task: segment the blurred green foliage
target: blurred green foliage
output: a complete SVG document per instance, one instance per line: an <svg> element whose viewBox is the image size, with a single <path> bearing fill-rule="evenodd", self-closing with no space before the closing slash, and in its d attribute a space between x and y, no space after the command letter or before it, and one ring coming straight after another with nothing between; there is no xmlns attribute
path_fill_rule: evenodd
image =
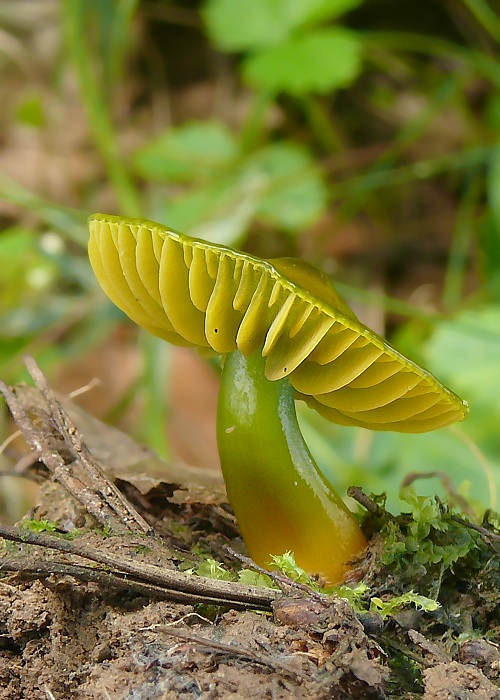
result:
<svg viewBox="0 0 500 700"><path fill-rule="evenodd" d="M157 218L168 221L171 227L220 244L237 245L243 241L252 221L259 221L292 233L297 233L318 219L326 211L327 191L322 178L315 168L312 156L302 145L282 140L248 154L243 152L236 136L221 122L191 122L176 128L170 128L148 143L135 154L135 168L143 177L168 184L178 183L189 186L184 193L157 207Z"/></svg>
<svg viewBox="0 0 500 700"><path fill-rule="evenodd" d="M362 40L354 33L338 27L326 27L322 25L360 4L363 0L316 0L305 2L298 0L275 2L267 0L208 0L203 13L209 35L220 49L230 52L246 52L242 67L242 76L257 89L276 94L282 92L301 97L313 92L326 94L336 89L350 85L358 75L361 69Z"/></svg>
<svg viewBox="0 0 500 700"><path fill-rule="evenodd" d="M67 364L102 344L127 320L101 296L85 256L86 215L97 209L151 218L194 235L266 255L301 254L335 275L365 321L364 309L375 307L397 347L436 373L471 404L471 418L457 431L445 430L421 436L375 433L331 425L302 407L299 414L311 449L338 489L354 483L377 492L388 490L390 508L397 508L398 487L407 472L449 472L457 489L480 507L496 506L500 475L500 63L498 59L500 16L488 0L459 0L443 5L427 1L413 5L392 0L201 0L192 2L121 0L64 0L52 3L4 0L0 12L3 117L0 121L4 144L35 143L41 153L38 179L19 166L26 154L12 155L0 180L3 231L0 235L0 376L10 382L23 375L21 354L34 354L46 371ZM161 429L169 409L169 350L156 339L140 340L145 367L139 388L150 401L136 423L137 436L164 453L169 449ZM77 165L63 169L60 184L50 186L51 158L59 143L64 163L76 156ZM423 306L416 301L430 273L436 293ZM419 491L444 493L438 481L421 481ZM71 142L61 141L75 122L76 135ZM39 31L51 41L39 42Z"/></svg>

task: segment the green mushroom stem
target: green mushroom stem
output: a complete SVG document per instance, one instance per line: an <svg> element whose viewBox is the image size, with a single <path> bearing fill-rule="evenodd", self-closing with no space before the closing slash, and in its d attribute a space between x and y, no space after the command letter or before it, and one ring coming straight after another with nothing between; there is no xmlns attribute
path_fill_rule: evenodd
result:
<svg viewBox="0 0 500 700"><path fill-rule="evenodd" d="M225 358L218 404L217 425L217 440L222 469L228 495L250 555L261 566L268 567L272 555L281 555L287 550L292 550L299 565L307 571L320 573L332 583L342 580L351 560L366 546L366 541L354 517L340 497L322 475L309 451L299 428L295 407L294 389L287 378L272 382L265 377L265 360L259 351L248 357L236 350Z"/></svg>

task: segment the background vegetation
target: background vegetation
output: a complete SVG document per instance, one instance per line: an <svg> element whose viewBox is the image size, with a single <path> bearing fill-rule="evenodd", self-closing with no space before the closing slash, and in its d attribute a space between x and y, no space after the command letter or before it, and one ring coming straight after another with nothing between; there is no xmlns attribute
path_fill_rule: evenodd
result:
<svg viewBox="0 0 500 700"><path fill-rule="evenodd" d="M5 0L0 4L0 321L0 376L11 383L23 376L22 354L32 354L62 392L77 389L97 375L102 383L81 397L85 406L101 417L118 424L165 455L212 467L216 461L212 436L217 374L161 342L142 335L102 296L86 259L86 218L93 210L147 217L197 236L240 247L262 256L299 255L331 274L362 320L432 371L471 404L471 416L462 426L421 436L375 433L330 425L304 408L299 414L311 449L338 489L354 483L376 492L388 491L390 507L399 507L398 489L409 471L439 475L418 483L418 492L465 496L479 508L497 507L500 464L500 17L489 0L421 0L417 3L378 0ZM21 456L15 441L4 448L2 467L9 470ZM19 487L4 479L4 499L11 507ZM196 453L184 451L188 445L202 445ZM11 431L5 415L2 438Z"/></svg>

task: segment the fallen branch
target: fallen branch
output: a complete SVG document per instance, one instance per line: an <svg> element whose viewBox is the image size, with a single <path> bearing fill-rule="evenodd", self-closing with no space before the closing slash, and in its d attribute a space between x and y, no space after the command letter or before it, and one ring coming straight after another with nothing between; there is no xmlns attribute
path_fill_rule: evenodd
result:
<svg viewBox="0 0 500 700"><path fill-rule="evenodd" d="M32 358L26 358L25 363L39 393L41 401L37 416L30 415L14 388L7 386L4 382L0 382L0 389L25 440L40 461L44 463L56 481L84 506L87 511L103 526L120 533L137 531L152 534L150 526L106 476L86 445L82 436L56 397L45 376Z"/></svg>
<svg viewBox="0 0 500 700"><path fill-rule="evenodd" d="M22 544L28 544L55 550L98 563L106 567L108 571L116 577L127 575L129 580L161 588L162 592L171 594L173 599L177 600L179 592L183 594L183 602L194 604L200 602L212 603L222 605L230 605L235 607L270 610L272 602L277 598L278 592L273 589L255 587L226 581L208 579L142 562L137 562L106 553L76 540L67 540L43 533L36 533L22 528L0 525L0 537ZM141 544L154 547L156 542L141 538ZM52 562L54 566L53 571L47 570L43 573L58 573L57 568L61 562ZM13 571L13 560L9 559L9 571ZM23 570L21 561L17 570ZM0 572L4 567L0 559ZM51 562L46 563L49 567Z"/></svg>
<svg viewBox="0 0 500 700"><path fill-rule="evenodd" d="M217 605L227 605L235 609L253 609L270 610L270 605L250 604L246 601L228 600L216 594L210 596L205 592L198 594L191 592L184 592L152 584L146 581L133 580L125 574L76 564L71 564L55 561L8 559L0 562L0 572L7 572L40 579L54 575L59 576L68 576L81 582L97 584L101 590L122 591L144 596L151 599L162 600L189 605L199 603Z"/></svg>

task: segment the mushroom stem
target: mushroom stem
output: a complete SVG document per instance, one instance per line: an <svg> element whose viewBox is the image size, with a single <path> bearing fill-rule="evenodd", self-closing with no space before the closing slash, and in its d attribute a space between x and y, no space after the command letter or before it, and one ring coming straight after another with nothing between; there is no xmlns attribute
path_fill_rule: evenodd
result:
<svg viewBox="0 0 500 700"><path fill-rule="evenodd" d="M236 516L249 554L260 566L269 567L271 555L281 555L286 551L293 551L297 564L309 572L322 574L331 584L341 581L348 568L348 562L365 547L366 541L353 515L321 473L310 453L300 431L295 410L294 390L287 378L270 382L265 375L265 360L259 351L248 357L236 350L226 357L222 375L217 418L217 441L228 497Z"/></svg>

